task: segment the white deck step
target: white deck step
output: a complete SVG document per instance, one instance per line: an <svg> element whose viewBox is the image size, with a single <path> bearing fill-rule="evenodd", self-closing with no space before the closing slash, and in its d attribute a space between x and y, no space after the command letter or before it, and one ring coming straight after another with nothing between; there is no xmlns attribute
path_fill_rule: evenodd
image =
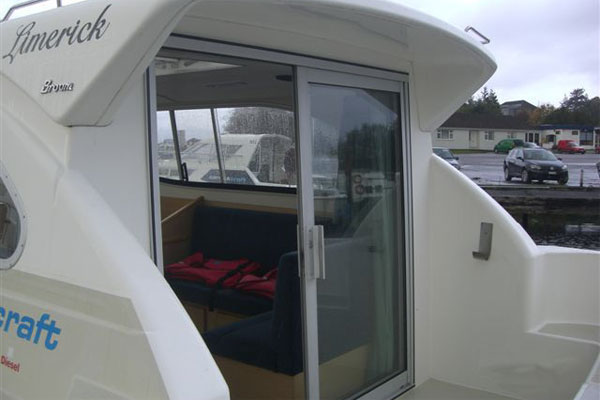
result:
<svg viewBox="0 0 600 400"><path fill-rule="evenodd" d="M594 383L590 383L583 386L582 389L579 394L576 398L576 400L596 400L600 399L600 384Z"/></svg>
<svg viewBox="0 0 600 400"><path fill-rule="evenodd" d="M553 335L576 339L596 342L600 344L600 326L596 325L577 324L569 323L550 323L543 326L540 330L541 333L551 334Z"/></svg>
<svg viewBox="0 0 600 400"><path fill-rule="evenodd" d="M399 397L398 400L515 400L515 399L491 393L464 387L430 379L418 387Z"/></svg>

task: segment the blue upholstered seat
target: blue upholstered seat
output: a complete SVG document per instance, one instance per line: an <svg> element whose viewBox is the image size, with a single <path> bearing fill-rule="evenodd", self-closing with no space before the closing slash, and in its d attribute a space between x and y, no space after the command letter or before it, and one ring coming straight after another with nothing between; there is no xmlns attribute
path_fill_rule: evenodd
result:
<svg viewBox="0 0 600 400"><path fill-rule="evenodd" d="M280 259L273 311L233 323L225 327L214 329L202 335L212 353L252 365L293 376L303 371L303 353L300 281L298 274L298 255L296 251L284 254ZM372 287L372 269L362 260L352 258L351 248L357 245L357 240L343 239L335 243L326 244L327 251L333 258L328 266L332 282L338 290L338 296L334 298L319 298L318 317L319 329L328 334L320 336L319 351L319 362L325 362L369 342L373 325L371 311L372 303L355 300L369 298L364 292Z"/></svg>
<svg viewBox="0 0 600 400"><path fill-rule="evenodd" d="M282 254L296 250L297 216L292 214L272 213L214 207L199 207L195 213L193 225L191 254L201 250L207 258L213 258L227 260L244 258L261 263L263 269L260 273L265 273L276 267ZM220 310L242 315L251 316L271 310L273 302L267 298L230 289L219 289L209 288L202 283L173 279L168 279L169 283L180 299Z"/></svg>
<svg viewBox="0 0 600 400"><path fill-rule="evenodd" d="M297 265L297 252L293 251L285 254L280 258L276 291L273 311L239 321L226 326L210 330L202 335L212 353L266 369L290 375L295 375L303 370L301 317L300 300L300 288Z"/></svg>
<svg viewBox="0 0 600 400"><path fill-rule="evenodd" d="M303 371L302 318L296 235L297 219L295 215L279 214L209 207L200 207L194 216L193 251L201 251L209 258L231 259L246 258L260 262L266 271L278 267L276 289L274 301L229 289L214 290L199 283L171 280L171 285L180 298L200 304L212 305L217 309L249 316L246 319L203 333L204 340L212 353L248 364L289 375L295 375ZM319 359L324 362L368 342L372 325L369 302L355 300L369 298L363 291L371 287L372 271L368 261L358 259L351 250L361 244L359 240L343 238L326 243L328 259L328 279L321 285L333 285L333 291L324 291L318 301L319 329L329 333L321 338L319 349Z"/></svg>

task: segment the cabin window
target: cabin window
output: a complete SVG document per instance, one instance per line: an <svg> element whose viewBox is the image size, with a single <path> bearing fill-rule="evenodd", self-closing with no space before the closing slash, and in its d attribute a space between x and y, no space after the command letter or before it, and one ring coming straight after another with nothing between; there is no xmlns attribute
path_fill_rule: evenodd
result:
<svg viewBox="0 0 600 400"><path fill-rule="evenodd" d="M0 168L1 173L0 178L0 269L10 269L16 264L22 252L24 245L24 216L21 211L21 207L17 205L19 202L16 191L13 184L1 165Z"/></svg>
<svg viewBox="0 0 600 400"><path fill-rule="evenodd" d="M183 56L164 51L155 60L158 104L157 121L159 164L159 176L166 179L203 184L218 184L269 187L296 187L294 116L292 108L293 94L289 67L271 66L262 72L255 61L227 59L206 55L199 60L192 55ZM208 96L217 96L209 101ZM285 101L279 101L285 95Z"/></svg>

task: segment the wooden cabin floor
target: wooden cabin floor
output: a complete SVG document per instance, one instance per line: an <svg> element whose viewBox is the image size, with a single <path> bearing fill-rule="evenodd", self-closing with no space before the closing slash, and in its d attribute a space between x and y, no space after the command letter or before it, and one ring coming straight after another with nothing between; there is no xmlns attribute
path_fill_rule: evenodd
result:
<svg viewBox="0 0 600 400"><path fill-rule="evenodd" d="M430 379L418 387L399 397L397 400L515 400L515 399L482 391L446 383L432 379Z"/></svg>

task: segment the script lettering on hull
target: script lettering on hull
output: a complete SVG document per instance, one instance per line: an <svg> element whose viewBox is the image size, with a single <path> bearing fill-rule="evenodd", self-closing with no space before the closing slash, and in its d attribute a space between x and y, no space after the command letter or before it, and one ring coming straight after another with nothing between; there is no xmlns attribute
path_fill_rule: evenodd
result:
<svg viewBox="0 0 600 400"><path fill-rule="evenodd" d="M20 371L20 363L15 362L11 360L6 356L2 355L0 359L0 364L17 373L21 372Z"/></svg>
<svg viewBox="0 0 600 400"><path fill-rule="evenodd" d="M9 52L1 57L8 60L11 65L18 56L24 55L38 51L46 51L58 48L62 46L70 46L101 39L109 29L110 25L105 16L112 4L108 4L94 22L87 22L83 23L79 20L72 26L56 29L49 32L39 32L35 30L36 25L35 21L19 26L16 32L16 38Z"/></svg>
<svg viewBox="0 0 600 400"><path fill-rule="evenodd" d="M74 90L74 83L55 83L51 80L46 80L44 83L42 88L40 92L42 94L47 94L61 92L70 92Z"/></svg>

